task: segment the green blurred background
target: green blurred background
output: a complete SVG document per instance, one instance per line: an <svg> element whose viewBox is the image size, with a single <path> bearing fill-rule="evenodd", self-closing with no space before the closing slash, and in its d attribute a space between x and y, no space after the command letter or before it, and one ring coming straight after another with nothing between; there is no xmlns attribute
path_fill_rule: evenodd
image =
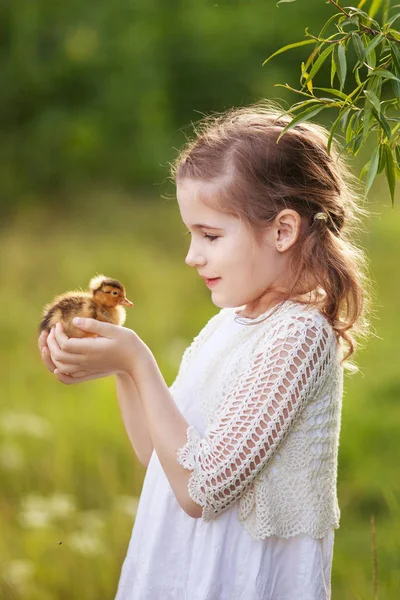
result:
<svg viewBox="0 0 400 600"><path fill-rule="evenodd" d="M135 306L126 320L153 351L169 386L175 378L183 351L206 322L217 311L203 282L184 263L187 244L167 167L190 132L190 123L204 114L268 97L288 106L299 98L273 86L277 82L298 86L300 62L308 56L307 48L284 54L262 67L263 60L284 44L302 39L305 27L316 34L333 11L321 0L307 0L278 7L268 0L163 0L66 1L40 0L16 0L0 3L1 61L0 132L1 288L4 309L0 311L1 343L0 376L4 386L0 402L0 598L7 600L96 600L114 597L145 472L133 453L119 413L113 378L72 386L63 386L44 369L37 350L37 326L43 305L57 293L86 286L93 273L102 272L122 280ZM342 512L341 527L336 533L332 580L334 600L372 599L371 514L375 519L380 600L400 598L400 531L398 448L400 425L400 383L398 342L400 335L398 257L400 246L399 195L392 210L385 178L378 176L367 205L371 212L359 239L368 254L374 297L373 325L377 337L358 353L359 375L346 376L341 435L338 494ZM368 152L353 164L358 173ZM327 114L326 125L335 117Z"/></svg>

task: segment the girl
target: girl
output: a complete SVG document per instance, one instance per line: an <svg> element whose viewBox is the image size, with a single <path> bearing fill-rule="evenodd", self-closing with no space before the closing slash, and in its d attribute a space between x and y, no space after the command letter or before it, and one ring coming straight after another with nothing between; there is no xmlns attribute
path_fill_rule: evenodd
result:
<svg viewBox="0 0 400 600"><path fill-rule="evenodd" d="M326 152L327 132L321 126L303 122L276 140L289 120L272 104L262 102L204 119L172 166L180 213L192 239L185 263L196 269L210 289L213 303L220 308L185 351L175 383L168 389L150 348L131 329L79 318L77 325L86 331L99 334L100 338L68 339L59 324L47 338L44 332L39 341L45 363L62 383L71 384L115 373L118 397L125 426L137 456L147 470L127 555L123 567L115 600L329 600L334 530L340 526L336 482L344 365L356 348L355 336L368 333L366 263L364 253L354 245L352 237L364 210L357 206L353 179L334 148L330 157Z"/></svg>

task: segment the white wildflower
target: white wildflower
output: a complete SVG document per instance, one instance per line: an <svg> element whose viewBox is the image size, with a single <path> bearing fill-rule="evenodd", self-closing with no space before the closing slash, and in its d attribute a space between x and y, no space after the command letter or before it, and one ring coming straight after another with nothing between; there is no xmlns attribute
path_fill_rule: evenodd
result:
<svg viewBox="0 0 400 600"><path fill-rule="evenodd" d="M98 536L94 534L87 531L77 531L70 534L67 538L67 543L71 549L82 554L89 555L97 555L102 553L106 550L102 542Z"/></svg>
<svg viewBox="0 0 400 600"><path fill-rule="evenodd" d="M8 583L16 588L21 592L25 591L27 587L31 582L34 572L34 566L33 562L25 559L16 559L5 563L2 569L2 576Z"/></svg>
<svg viewBox="0 0 400 600"><path fill-rule="evenodd" d="M103 528L105 524L104 516L101 510L89 510L83 511L79 514L79 518L82 528L86 531L92 531L99 530Z"/></svg>
<svg viewBox="0 0 400 600"><path fill-rule="evenodd" d="M76 501L73 495L60 493L56 492L47 498L47 506L52 518L59 519L64 519L68 517L76 511Z"/></svg>
<svg viewBox="0 0 400 600"><path fill-rule="evenodd" d="M45 419L33 413L23 412L10 412L3 412L0 416L0 429L6 434L23 434L42 439L49 438L52 433L52 428L50 423Z"/></svg>
<svg viewBox="0 0 400 600"><path fill-rule="evenodd" d="M76 505L74 497L67 494L55 493L47 497L34 493L26 496L22 499L21 506L21 512L19 516L19 521L21 526L27 528L41 528L50 527L55 519L67 519L76 509Z"/></svg>
<svg viewBox="0 0 400 600"><path fill-rule="evenodd" d="M51 516L48 510L45 502L43 498L36 494L31 494L22 499L21 506L21 511L18 519L21 526L25 528L43 528L50 527L51 523Z"/></svg>

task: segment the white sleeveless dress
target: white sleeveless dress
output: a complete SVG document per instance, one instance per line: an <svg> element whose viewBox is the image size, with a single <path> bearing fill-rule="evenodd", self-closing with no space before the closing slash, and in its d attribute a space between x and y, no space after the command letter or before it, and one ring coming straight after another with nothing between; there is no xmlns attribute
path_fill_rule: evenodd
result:
<svg viewBox="0 0 400 600"><path fill-rule="evenodd" d="M285 539L273 536L260 540L253 539L238 520L237 502L210 522L189 517L179 505L154 451L147 469L127 554L123 566L115 600L329 600L331 596L331 569L333 556L334 528L330 529L325 537L317 539L302 534ZM193 400L193 388L213 359L213 355L225 347L229 349L230 338L236 334L241 325L228 315L199 350L195 363L189 366L176 402L185 419L203 436L206 426L199 408Z"/></svg>

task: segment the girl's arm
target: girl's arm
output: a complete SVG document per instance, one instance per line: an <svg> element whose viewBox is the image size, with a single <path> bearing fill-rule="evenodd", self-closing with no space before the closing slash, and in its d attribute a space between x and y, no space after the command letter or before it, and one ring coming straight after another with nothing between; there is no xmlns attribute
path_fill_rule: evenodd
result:
<svg viewBox="0 0 400 600"><path fill-rule="evenodd" d="M213 423L207 428L205 436L201 436L192 425L188 428L186 444L178 451L178 461L190 471L189 492L193 500L202 507L201 517L206 521L212 520L244 495L257 476L272 459L307 403L318 395L327 381L336 351L336 338L332 327L321 317L300 315L276 324L269 332L268 338L248 366L238 378L220 405ZM302 448L298 457L302 460Z"/></svg>
<svg viewBox="0 0 400 600"><path fill-rule="evenodd" d="M154 447L145 422L137 389L133 379L127 374L121 373L116 375L117 394L121 413L125 428L134 450L138 459L145 468L147 468ZM50 353L47 344L48 333L44 331L40 336L38 342L39 349L44 363L50 372L54 373L56 366L51 359ZM71 383L78 383L112 375L112 372L85 373L81 372L78 377L75 377Z"/></svg>
<svg viewBox="0 0 400 600"><path fill-rule="evenodd" d="M147 427L141 405L141 403L137 388L131 376L127 374L122 373L116 375L116 383L118 399L121 413L125 428L134 450L138 459L145 468L147 468L154 446Z"/></svg>
<svg viewBox="0 0 400 600"><path fill-rule="evenodd" d="M74 320L74 324L86 331L96 334L101 337L79 339L66 337L59 323L51 332L47 339L52 361L56 368L54 372L61 383L72 384L104 371L123 377L124 394L121 394L123 414L132 434L131 426L136 416L142 414L145 420L134 424L136 446L139 433L145 422L153 445L166 476L181 507L189 516L198 517L200 506L192 500L188 491L188 484L191 473L177 462L176 452L186 441L186 432L189 426L179 410L150 350L135 332L126 328L101 322L93 319L85 318L78 321ZM132 404L128 403L131 387L127 377L134 381L140 401L142 413L138 410L132 413ZM150 443L147 438L144 448L140 450L141 458L145 459L150 451Z"/></svg>

